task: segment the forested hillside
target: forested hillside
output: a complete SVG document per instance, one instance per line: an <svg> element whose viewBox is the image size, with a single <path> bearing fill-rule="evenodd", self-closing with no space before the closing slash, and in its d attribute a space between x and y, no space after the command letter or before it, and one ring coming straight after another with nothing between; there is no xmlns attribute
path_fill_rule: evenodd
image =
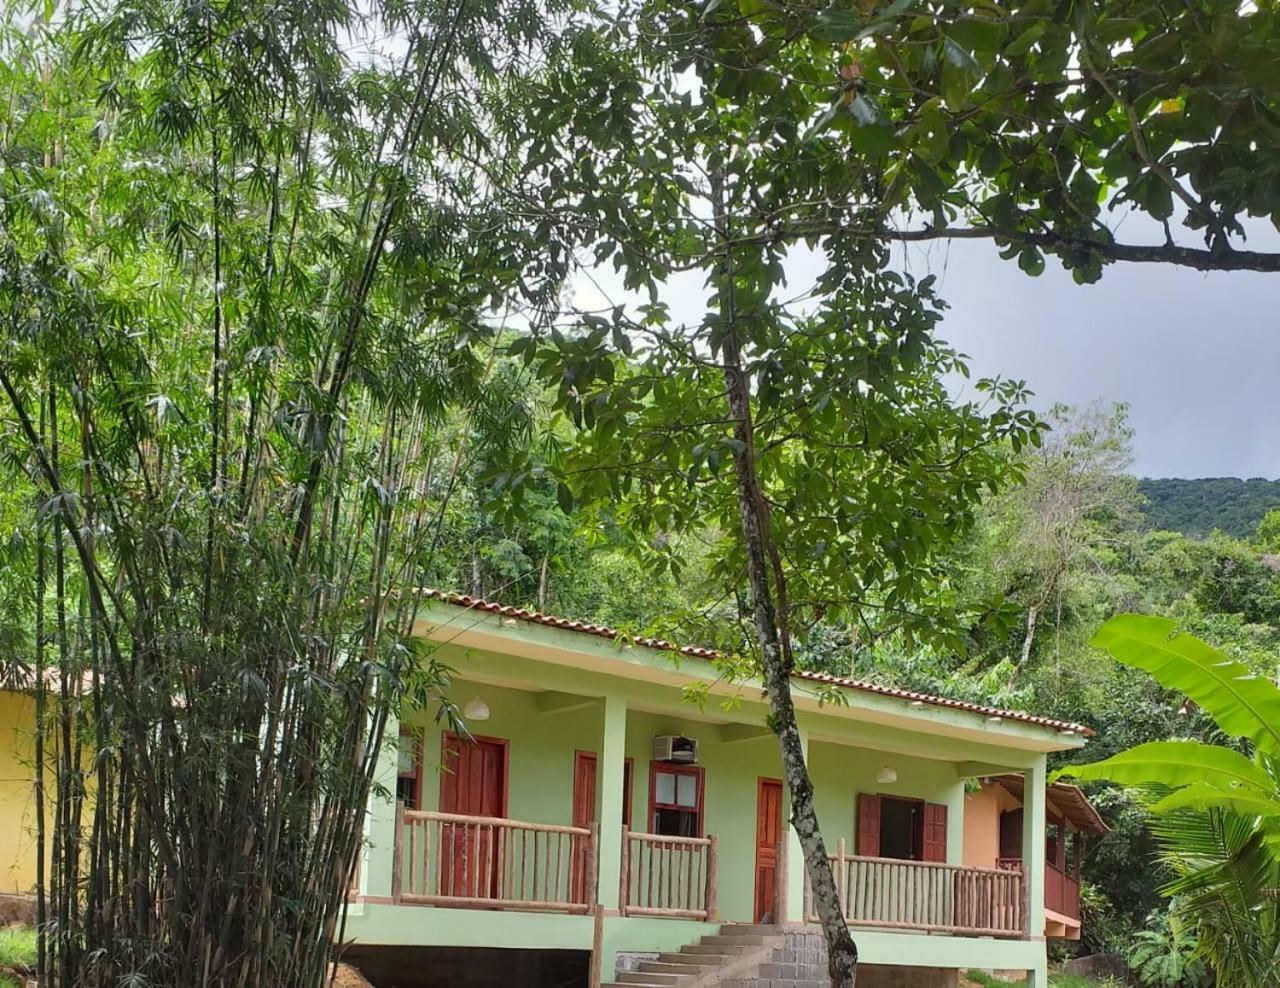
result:
<svg viewBox="0 0 1280 988"><path fill-rule="evenodd" d="M1238 537L1246 537L1254 532L1267 511L1280 507L1280 480L1256 479L1225 478L1142 478L1138 488L1147 500L1143 513L1149 528L1176 531L1194 535L1208 535L1216 530Z"/></svg>
<svg viewBox="0 0 1280 988"><path fill-rule="evenodd" d="M0 683L31 689L37 984L321 988L347 939L347 906L365 849L367 807L400 833L383 774L406 707L467 730L452 668L421 638L421 587L445 587L716 649L722 681L763 693L833 988L854 988L857 953L819 820L793 693L795 668L824 670L1084 722L1097 731L1083 759L1177 738L1237 746L1214 756L1252 786L1210 810L1179 750L1178 809L1221 839L1181 872L1153 818L1153 792L1089 777L1112 832L1083 853L1086 949L1156 951L1146 988L1204 987L1187 973L1202 956L1223 988L1280 988L1280 704L1237 703L1250 717L1090 644L1117 612L1162 616L1159 657L1179 627L1227 654L1205 679L1267 686L1279 647L1280 483L1135 480L1124 407L1034 410L1034 380L982 375L948 344L941 270L915 271L900 246L956 238L997 243L1008 277L1039 276L1051 260L1083 285L1143 264L1280 274L1280 254L1245 229L1280 216L1275 123L1280 106L1280 12L1273 3L805 3L548 0L0 4ZM1213 851L1247 881L1225 921L1187 879L1214 881ZM513 904L604 916L614 897L527 900ZM1257 959L1262 976L1231 980L1222 961L1234 953ZM609 973L615 929L612 918L591 966ZM1017 950L1043 988L1041 945ZM713 918L712 858L704 910L643 910ZM1088 357L1105 366L1134 348L1105 345ZM1161 223L1164 242L1128 234Z"/></svg>
<svg viewBox="0 0 1280 988"><path fill-rule="evenodd" d="M1154 528L1142 496L1147 485L1129 475L1131 433L1120 408L1056 409L1049 416L1053 428L1041 448L1027 448L1017 458L1025 482L983 502L971 529L948 559L949 582L937 592L951 599L963 636L960 648L920 643L868 605L858 621L835 620L819 613L797 630L797 660L811 667L960 698L1026 709L1085 723L1098 731L1085 754L1098 759L1151 740L1215 737L1217 728L1192 703L1088 644L1098 627L1116 612L1162 614L1266 676L1273 676L1280 643L1280 579L1271 556L1273 536L1194 535ZM742 642L746 600L721 595L706 559L721 537L714 529L660 547L628 541L606 516L562 513L550 484L526 501L523 516L537 521L508 528L498 501L485 508L480 482L473 507L453 517L451 565L437 580L473 592L687 641ZM1084 859L1086 949L1126 951L1140 930L1165 933L1171 916L1160 890L1172 876L1155 863L1156 847L1137 799L1115 786L1094 783L1089 790L1113 832L1089 846ZM1169 482L1216 491L1223 509L1233 507L1228 493L1265 489L1251 482ZM680 578L653 563L669 550L681 557Z"/></svg>

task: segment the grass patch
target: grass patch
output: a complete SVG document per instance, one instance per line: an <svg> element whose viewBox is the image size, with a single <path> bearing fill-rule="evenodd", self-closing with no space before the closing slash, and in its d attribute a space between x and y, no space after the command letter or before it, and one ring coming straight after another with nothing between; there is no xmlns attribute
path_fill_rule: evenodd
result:
<svg viewBox="0 0 1280 988"><path fill-rule="evenodd" d="M37 958L37 942L35 930L28 927L15 927L0 930L0 970L22 972L34 969ZM0 988L21 988L20 982L6 974L0 974Z"/></svg>
<svg viewBox="0 0 1280 988"><path fill-rule="evenodd" d="M1054 972L1049 974L1049 988L1107 988L1117 982L1101 982L1077 975ZM979 971L970 971L965 974L969 983L984 988L1025 988L1026 980L1011 982L999 980Z"/></svg>

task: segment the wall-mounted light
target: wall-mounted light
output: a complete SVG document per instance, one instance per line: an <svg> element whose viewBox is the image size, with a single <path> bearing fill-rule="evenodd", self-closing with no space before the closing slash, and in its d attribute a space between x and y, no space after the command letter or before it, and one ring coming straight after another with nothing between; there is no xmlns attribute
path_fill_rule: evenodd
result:
<svg viewBox="0 0 1280 988"><path fill-rule="evenodd" d="M898 774L895 769L888 766L884 766L878 772L876 778L877 783L882 784L892 784L897 782L898 778Z"/></svg>
<svg viewBox="0 0 1280 988"><path fill-rule="evenodd" d="M1003 722L1003 717L996 715L987 717L987 723L992 724L999 724Z"/></svg>
<svg viewBox="0 0 1280 988"><path fill-rule="evenodd" d="M491 712L487 703L481 698L478 693L463 706L463 714L464 718L470 721L485 721L489 719Z"/></svg>

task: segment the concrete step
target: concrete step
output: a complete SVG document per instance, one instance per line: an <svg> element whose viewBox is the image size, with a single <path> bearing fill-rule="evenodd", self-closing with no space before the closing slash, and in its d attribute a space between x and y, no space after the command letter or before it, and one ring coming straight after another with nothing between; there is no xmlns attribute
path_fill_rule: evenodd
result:
<svg viewBox="0 0 1280 988"><path fill-rule="evenodd" d="M682 965L693 970L705 969L719 966L722 961L737 955L686 953L663 953L659 955L659 962Z"/></svg>
<svg viewBox="0 0 1280 988"><path fill-rule="evenodd" d="M639 965L639 971L645 973L652 973L681 976L686 978L695 977L705 972L708 968L687 963L679 963L660 961L642 961Z"/></svg>
<svg viewBox="0 0 1280 988"><path fill-rule="evenodd" d="M681 973L673 974L654 972L639 971L635 972L622 972L617 975L618 981L625 984L653 986L654 985L672 988L679 985L682 981L689 980L696 976L690 973Z"/></svg>
<svg viewBox="0 0 1280 988"><path fill-rule="evenodd" d="M756 947L780 945L783 941L781 935L745 934L747 935L718 934L703 936L700 942L705 945L718 946Z"/></svg>
<svg viewBox="0 0 1280 988"><path fill-rule="evenodd" d="M775 937L781 935L781 930L778 926L763 924L723 924L719 931L721 935L738 936L760 936Z"/></svg>
<svg viewBox="0 0 1280 988"><path fill-rule="evenodd" d="M611 982L602 984L601 988L668 988L666 984L637 982Z"/></svg>
<svg viewBox="0 0 1280 988"><path fill-rule="evenodd" d="M698 943L694 944L687 944L680 947L680 953L704 955L721 956L727 959L746 952L753 952L760 948L756 945L736 945Z"/></svg>

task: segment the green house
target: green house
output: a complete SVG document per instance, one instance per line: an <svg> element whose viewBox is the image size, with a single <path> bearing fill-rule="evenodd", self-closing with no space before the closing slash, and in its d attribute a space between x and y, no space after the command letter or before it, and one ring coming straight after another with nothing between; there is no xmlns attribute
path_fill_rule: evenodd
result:
<svg viewBox="0 0 1280 988"><path fill-rule="evenodd" d="M825 963L797 839L791 829L776 739L765 725L767 710L758 684L726 681L708 650L626 638L608 629L454 595L433 593L420 610L418 631L454 671L451 697L463 711L471 737L456 737L425 711L406 712L380 766L383 794L371 801L363 853L342 935L349 954L380 983L449 984L737 986L821 984ZM948 986L966 968L1026 971L1034 988L1046 985L1045 912L1046 754L1083 746L1089 731L1080 725L811 673L797 673L792 686L824 835L860 955L859 986ZM976 779L1021 776L1025 795L1021 823L1024 860L985 867L965 866L965 811ZM691 704L683 687L708 685L713 702Z"/></svg>

